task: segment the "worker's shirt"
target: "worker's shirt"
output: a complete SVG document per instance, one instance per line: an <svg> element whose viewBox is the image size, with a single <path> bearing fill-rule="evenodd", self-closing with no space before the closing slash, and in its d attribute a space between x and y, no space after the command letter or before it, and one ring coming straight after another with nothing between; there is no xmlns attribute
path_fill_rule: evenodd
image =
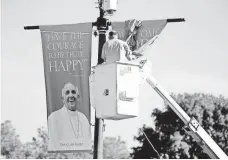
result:
<svg viewBox="0 0 228 160"><path fill-rule="evenodd" d="M111 63L117 61L125 61L127 60L126 56L128 56L131 52L127 43L121 40L117 39L112 39L108 41L103 45L102 53L102 57L106 63Z"/></svg>

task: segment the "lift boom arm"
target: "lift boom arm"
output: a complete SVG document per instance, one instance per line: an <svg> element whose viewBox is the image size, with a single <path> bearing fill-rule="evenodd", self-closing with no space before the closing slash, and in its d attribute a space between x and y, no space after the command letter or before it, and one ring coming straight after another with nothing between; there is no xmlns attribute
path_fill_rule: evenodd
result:
<svg viewBox="0 0 228 160"><path fill-rule="evenodd" d="M202 127L194 117L189 117L186 113L174 100L169 94L169 93L164 90L158 83L155 79L155 78L150 75L151 67L148 62L148 58L140 64L140 70L142 75L142 79L146 81L164 100L168 103L171 108L184 123L185 125L185 131L192 136L195 140L201 147L205 153L206 153L213 159L219 158L220 159L228 159L227 155L223 152L223 151L208 134Z"/></svg>

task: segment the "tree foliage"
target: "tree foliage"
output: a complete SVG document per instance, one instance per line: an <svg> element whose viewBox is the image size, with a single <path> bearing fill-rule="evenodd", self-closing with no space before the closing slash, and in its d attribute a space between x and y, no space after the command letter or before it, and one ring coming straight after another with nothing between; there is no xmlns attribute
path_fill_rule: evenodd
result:
<svg viewBox="0 0 228 160"><path fill-rule="evenodd" d="M184 159L189 158L210 158L207 154L203 152L200 146L196 143L192 137L185 133L183 129L184 123L180 119L170 108L165 102L165 110L154 109L151 115L155 123L155 127L149 127L144 125L139 131L138 136L135 136L135 140L139 141L141 145L133 148L133 152L131 154L132 158L157 158L157 154L152 150L150 145L141 131L143 130L156 149L160 154L162 158L180 158ZM228 99L221 96L217 97L211 95L199 93L195 94L188 94L184 93L186 94L172 95L172 96L176 101L187 113L191 117L195 117L202 126L207 132L214 140L223 150L228 155Z"/></svg>
<svg viewBox="0 0 228 160"><path fill-rule="evenodd" d="M37 137L33 137L31 142L28 142L24 144L21 143L17 134L10 121L7 121L1 124L1 144L2 142L1 151L1 155L6 158L10 158L37 159L49 159L49 158L53 159L57 158L58 159L90 159L94 158L92 152L86 152L64 153L48 153L47 150L48 138L47 129L43 127L37 129ZM129 153L127 148L125 142L120 139L120 137L118 138L110 137L106 137L104 140L104 158L114 159L127 158L129 157Z"/></svg>
<svg viewBox="0 0 228 160"><path fill-rule="evenodd" d="M5 157L6 158L18 158L19 152L20 154L20 150L22 146L21 140L20 142L19 137L16 133L15 129L12 124L11 121L5 121L5 122L1 124L1 155Z"/></svg>
<svg viewBox="0 0 228 160"><path fill-rule="evenodd" d="M112 137L106 137L104 140L104 158L109 159L125 159L129 158L129 152L127 148L126 143L124 141L123 142L119 136L118 138Z"/></svg>

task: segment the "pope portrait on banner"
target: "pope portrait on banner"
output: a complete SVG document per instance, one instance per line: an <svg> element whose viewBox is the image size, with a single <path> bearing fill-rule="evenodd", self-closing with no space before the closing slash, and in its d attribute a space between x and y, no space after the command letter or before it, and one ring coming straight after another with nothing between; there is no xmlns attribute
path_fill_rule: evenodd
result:
<svg viewBox="0 0 228 160"><path fill-rule="evenodd" d="M66 83L62 89L62 95L63 107L60 109L56 111L51 113L48 118L49 138L49 150L53 151L60 150L67 150L72 149L76 147L81 149L89 147L90 143L88 143L88 139L90 139L90 126L89 121L86 116L82 113L78 111L78 107L80 98L78 87L71 83Z"/></svg>

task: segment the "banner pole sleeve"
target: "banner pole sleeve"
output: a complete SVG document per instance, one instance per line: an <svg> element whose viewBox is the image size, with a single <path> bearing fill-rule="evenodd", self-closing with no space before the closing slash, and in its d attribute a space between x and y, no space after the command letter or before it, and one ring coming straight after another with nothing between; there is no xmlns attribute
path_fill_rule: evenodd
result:
<svg viewBox="0 0 228 160"><path fill-rule="evenodd" d="M30 30L39 29L39 26L24 26L24 30Z"/></svg>
<svg viewBox="0 0 228 160"><path fill-rule="evenodd" d="M183 18L175 18L173 19L167 19L167 23L180 22L185 22L185 19Z"/></svg>

